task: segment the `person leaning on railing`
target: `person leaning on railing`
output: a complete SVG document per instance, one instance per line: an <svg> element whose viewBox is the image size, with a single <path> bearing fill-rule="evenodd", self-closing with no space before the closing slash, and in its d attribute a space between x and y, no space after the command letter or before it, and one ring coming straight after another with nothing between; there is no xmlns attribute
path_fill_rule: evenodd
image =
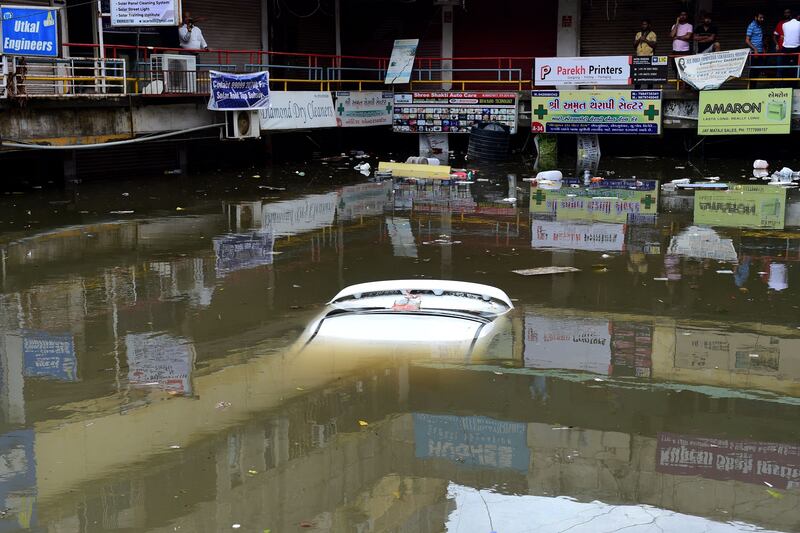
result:
<svg viewBox="0 0 800 533"><path fill-rule="evenodd" d="M751 73L750 77L763 77L764 71L763 67L766 62L763 55L765 51L763 25L765 21L764 13L758 11L746 29L745 44L750 48L751 54L750 63L751 69ZM755 76L753 76L753 69L756 69Z"/></svg>
<svg viewBox="0 0 800 533"><path fill-rule="evenodd" d="M785 21L782 27L783 33L781 52L785 54L781 63L783 67L780 77L787 78L798 78L798 69L796 68L798 64L798 53L800 53L800 13L797 16Z"/></svg>

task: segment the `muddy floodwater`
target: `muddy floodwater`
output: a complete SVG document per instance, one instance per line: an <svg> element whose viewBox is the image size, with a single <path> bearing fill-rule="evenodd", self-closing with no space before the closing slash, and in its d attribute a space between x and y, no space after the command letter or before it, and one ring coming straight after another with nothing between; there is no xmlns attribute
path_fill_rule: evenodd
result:
<svg viewBox="0 0 800 533"><path fill-rule="evenodd" d="M782 230L724 227L696 222L693 193L654 192L636 200L654 215L589 221L539 213L522 167L484 168L470 186L367 181L347 160L263 168L234 173L79 184L65 191L51 184L18 187L0 195L0 531L83 532L498 532L799 531L800 516L800 193L789 190ZM308 342L307 328L340 289L363 281L422 278L468 281L499 287L516 306L488 342L466 355L432 342L411 347L362 341ZM668 180L717 176L751 185L752 161L682 161L608 158L599 167L608 177ZM574 267L578 272L525 277L511 271L551 266Z"/></svg>

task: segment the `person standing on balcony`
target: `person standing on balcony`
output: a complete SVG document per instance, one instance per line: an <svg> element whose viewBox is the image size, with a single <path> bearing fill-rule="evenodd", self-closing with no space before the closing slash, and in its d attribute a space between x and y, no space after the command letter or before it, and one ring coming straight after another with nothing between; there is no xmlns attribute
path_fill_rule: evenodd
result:
<svg viewBox="0 0 800 533"><path fill-rule="evenodd" d="M783 18L778 22L775 29L773 33L773 39L775 46L775 52L783 52L783 46L784 36L783 27L784 23L788 21L793 19L793 14L791 9L785 9L783 14Z"/></svg>
<svg viewBox="0 0 800 533"><path fill-rule="evenodd" d="M634 45L635 47L635 53L637 57L652 57L654 54L657 41L656 33L651 28L650 20L644 19L641 23L641 30L636 33ZM652 89L652 84L644 84L644 88L648 89ZM638 89L642 88L643 84L635 84L635 88Z"/></svg>
<svg viewBox="0 0 800 533"><path fill-rule="evenodd" d="M712 22L711 14L706 12L703 16L703 23L698 26L695 30L693 38L697 46L697 53L703 54L705 53L718 52L721 48L717 38L718 32L717 28Z"/></svg>
<svg viewBox="0 0 800 533"><path fill-rule="evenodd" d="M764 13L757 12L747 28L745 40L746 45L750 48L751 57L750 66L751 77L763 77L764 73L763 67L765 63L764 56L758 56L765 53L763 25L765 20ZM756 71L752 72L755 67Z"/></svg>
<svg viewBox="0 0 800 533"><path fill-rule="evenodd" d="M180 26L178 31L181 49L190 50L208 50L209 48L200 28L194 25L194 20L192 17L190 12L185 12L183 20L184 24Z"/></svg>
<svg viewBox="0 0 800 533"><path fill-rule="evenodd" d="M784 22L782 29L783 34L781 52L788 55L782 57L781 65L785 67L790 67L794 66L796 68L783 68L780 77L787 78L796 78L800 77L798 73L798 64L800 49L800 15Z"/></svg>
<svg viewBox="0 0 800 533"><path fill-rule="evenodd" d="M693 26L688 21L688 12L682 10L674 25L672 26L670 35L672 39L672 52L673 56L684 56L690 54L690 43L693 37ZM676 72L678 69L677 64L680 57L674 57Z"/></svg>

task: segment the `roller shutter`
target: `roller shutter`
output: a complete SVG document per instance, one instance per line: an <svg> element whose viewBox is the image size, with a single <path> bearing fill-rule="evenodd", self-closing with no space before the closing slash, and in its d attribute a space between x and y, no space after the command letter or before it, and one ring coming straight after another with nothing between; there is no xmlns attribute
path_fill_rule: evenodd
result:
<svg viewBox="0 0 800 533"><path fill-rule="evenodd" d="M670 30L681 10L686 9L684 2L657 2L643 3L638 0L582 0L581 9L581 56L619 55L632 55L634 51L633 43L635 35L639 30L643 18L648 18L657 37L657 54L669 54L671 50Z"/></svg>
<svg viewBox="0 0 800 533"><path fill-rule="evenodd" d="M752 20L757 9L763 9L766 19L764 27L765 39L772 50L772 35L785 5L790 7L794 4L785 2L780 3L773 0L767 0L755 3L749 0L714 0L714 20L720 31L719 39L723 50L746 48L745 40L746 30Z"/></svg>
<svg viewBox="0 0 800 533"><path fill-rule="evenodd" d="M205 19L196 24L201 29L210 49L249 50L261 50L261 0L216 0L212 2L207 0L183 0L183 10L191 12L193 17Z"/></svg>

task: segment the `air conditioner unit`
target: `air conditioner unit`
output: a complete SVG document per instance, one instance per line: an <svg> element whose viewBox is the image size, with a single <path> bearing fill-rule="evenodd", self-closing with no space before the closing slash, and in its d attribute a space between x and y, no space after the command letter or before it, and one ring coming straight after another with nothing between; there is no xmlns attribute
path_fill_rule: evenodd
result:
<svg viewBox="0 0 800 533"><path fill-rule="evenodd" d="M226 112L226 124L225 135L227 139L245 139L260 138L260 114L258 110L244 110L240 111L230 111Z"/></svg>
<svg viewBox="0 0 800 533"><path fill-rule="evenodd" d="M166 54L153 54L151 57L151 81L160 80L164 82L164 93L180 93L193 94L197 93L197 75L196 66L197 58L192 55Z"/></svg>

